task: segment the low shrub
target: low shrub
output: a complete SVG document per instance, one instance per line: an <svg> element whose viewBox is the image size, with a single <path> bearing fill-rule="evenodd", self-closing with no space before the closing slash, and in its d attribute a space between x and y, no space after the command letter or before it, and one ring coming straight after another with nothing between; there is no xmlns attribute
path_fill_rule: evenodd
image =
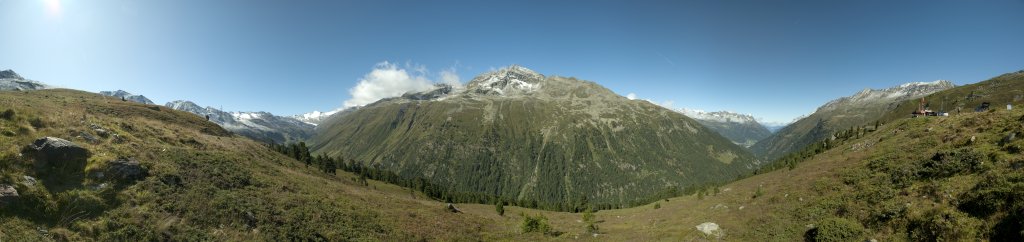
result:
<svg viewBox="0 0 1024 242"><path fill-rule="evenodd" d="M929 178L929 179L949 177L958 174L981 171L984 156L970 148L961 148L957 150L937 153L932 158L922 162L918 174L922 178Z"/></svg>
<svg viewBox="0 0 1024 242"><path fill-rule="evenodd" d="M10 109L6 109L5 111L1 112L0 113L0 119L11 121L16 117L16 114L14 110Z"/></svg>
<svg viewBox="0 0 1024 242"><path fill-rule="evenodd" d="M861 239L865 232L865 228L858 222L842 218L833 217L824 220L815 228L809 231L805 235L810 241L856 241Z"/></svg>
<svg viewBox="0 0 1024 242"><path fill-rule="evenodd" d="M961 241L972 240L978 235L977 230L979 226L980 222L958 211L946 208L937 208L926 211L923 215L911 219L908 229L909 239L913 241Z"/></svg>
<svg viewBox="0 0 1024 242"><path fill-rule="evenodd" d="M541 232L539 233L547 234L553 231L548 223L547 218L542 215L532 216L522 214L523 219L520 225L522 233Z"/></svg>

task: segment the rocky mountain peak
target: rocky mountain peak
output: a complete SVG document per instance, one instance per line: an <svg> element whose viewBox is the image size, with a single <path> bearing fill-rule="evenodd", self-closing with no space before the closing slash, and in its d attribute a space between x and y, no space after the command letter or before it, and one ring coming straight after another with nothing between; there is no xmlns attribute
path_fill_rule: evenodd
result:
<svg viewBox="0 0 1024 242"><path fill-rule="evenodd" d="M480 75L471 80L467 86L467 90L474 93L496 95L509 95L530 93L540 88L545 76L522 66L512 65L507 67Z"/></svg>
<svg viewBox="0 0 1024 242"><path fill-rule="evenodd" d="M17 79L22 80L25 78L23 78L12 70L8 69L6 70L0 71L0 79Z"/></svg>
<svg viewBox="0 0 1024 242"><path fill-rule="evenodd" d="M127 100L145 104L155 104L154 102L142 95L135 95L126 91L122 90L118 90L114 91L102 91L98 94L115 97L122 98Z"/></svg>
<svg viewBox="0 0 1024 242"><path fill-rule="evenodd" d="M944 80L939 80L931 82L916 82L906 83L898 86L881 89L873 89L867 88L853 95L833 100L820 107L817 111L828 111L852 104L861 104L871 102L887 102L905 100L923 96L940 91L955 87L950 81Z"/></svg>
<svg viewBox="0 0 1024 242"><path fill-rule="evenodd" d="M752 115L736 113L727 111L721 111L709 112L702 110L694 109L682 108L676 111L678 111L683 114L694 119L700 120L721 122L734 123L757 123L756 119Z"/></svg>

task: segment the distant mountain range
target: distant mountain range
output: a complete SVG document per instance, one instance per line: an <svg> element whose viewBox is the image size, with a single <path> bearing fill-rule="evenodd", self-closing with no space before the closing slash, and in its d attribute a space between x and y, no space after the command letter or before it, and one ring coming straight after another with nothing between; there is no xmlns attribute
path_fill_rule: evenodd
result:
<svg viewBox="0 0 1024 242"><path fill-rule="evenodd" d="M834 132L856 126L873 123L898 106L901 102L918 98L955 87L950 81L939 80L931 82L914 82L883 89L865 89L853 95L832 100L821 106L813 113L785 127L750 147L755 154L767 160L773 160L791 152L797 151L814 142L822 140Z"/></svg>
<svg viewBox="0 0 1024 242"><path fill-rule="evenodd" d="M595 83L569 77L545 76L520 66L512 66L477 76L462 89L442 84L431 90L381 100L344 115L335 115L321 122L312 140L314 152L393 172L400 177L417 177L468 197L496 197L506 201L535 202L545 208L563 210L586 203L602 206L624 206L713 183L731 180L757 167L757 161L744 149L685 115L642 100L628 100Z"/></svg>
<svg viewBox="0 0 1024 242"><path fill-rule="evenodd" d="M313 133L314 125L289 117L276 116L270 113L264 112L227 112L211 107L202 107L190 101L179 100L170 102L164 106L177 110L189 112L204 117L208 117L210 121L216 123L228 130L241 135L260 141L274 143L283 143L304 141L311 137Z"/></svg>
<svg viewBox="0 0 1024 242"><path fill-rule="evenodd" d="M135 95L125 91L121 90L115 91L102 91L98 94L115 97L122 98L126 100L140 103L153 105L156 104L149 99L142 95Z"/></svg>
<svg viewBox="0 0 1024 242"><path fill-rule="evenodd" d="M772 132L750 115L724 111L708 112L701 110L681 108L683 109L676 110L689 117L694 119L729 139L734 143L748 148L760 140L770 136Z"/></svg>
<svg viewBox="0 0 1024 242"><path fill-rule="evenodd" d="M53 88L49 86L40 82L25 79L10 69L6 70L0 71L0 91L14 91L35 90L46 89Z"/></svg>

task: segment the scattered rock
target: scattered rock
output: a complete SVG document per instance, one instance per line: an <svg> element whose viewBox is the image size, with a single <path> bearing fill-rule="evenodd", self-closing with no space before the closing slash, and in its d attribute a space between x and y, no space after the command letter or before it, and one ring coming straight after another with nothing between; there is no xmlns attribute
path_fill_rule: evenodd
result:
<svg viewBox="0 0 1024 242"><path fill-rule="evenodd" d="M16 200L19 196L16 189L12 186L7 184L0 184L0 206L6 205L7 204Z"/></svg>
<svg viewBox="0 0 1024 242"><path fill-rule="evenodd" d="M719 226L715 223L710 222L706 222L696 226L696 229L702 232L707 236L715 236L716 238L720 238L721 236L721 231Z"/></svg>
<svg viewBox="0 0 1024 242"><path fill-rule="evenodd" d="M110 185L107 183L101 183L93 186L92 187L93 190L101 190L106 188Z"/></svg>
<svg viewBox="0 0 1024 242"><path fill-rule="evenodd" d="M82 132L81 131L77 137L87 142L95 144L96 143L98 143L99 139L96 137L87 132L83 132L85 131Z"/></svg>
<svg viewBox="0 0 1024 242"><path fill-rule="evenodd" d="M131 159L124 159L120 159L108 162L108 164L105 173L109 175L112 178L121 181L134 181L143 179L149 175L147 169L141 165L137 160Z"/></svg>
<svg viewBox="0 0 1024 242"><path fill-rule="evenodd" d="M93 129L93 130L98 136L106 138L107 137L109 137L110 133L110 132L104 129Z"/></svg>
<svg viewBox="0 0 1024 242"><path fill-rule="evenodd" d="M45 172L52 171L68 171L68 169L74 169L81 170L85 165L90 153L88 150L69 141L63 139L52 137L44 137L37 140L25 148L22 152L35 158L35 168L39 171Z"/></svg>
<svg viewBox="0 0 1024 242"><path fill-rule="evenodd" d="M179 187L183 186L183 184L182 180L179 176L171 174L167 174L160 177L160 181L166 185L174 187Z"/></svg>
<svg viewBox="0 0 1024 242"><path fill-rule="evenodd" d="M25 175L24 177L23 175L24 182L23 180L22 184L28 187L36 186L37 180L33 177Z"/></svg>
<svg viewBox="0 0 1024 242"><path fill-rule="evenodd" d="M457 208L451 203L447 203L446 208L449 212L456 213L462 213L460 212L462 211Z"/></svg>
<svg viewBox="0 0 1024 242"><path fill-rule="evenodd" d="M1013 141L1016 139L1016 132L1010 132L1001 140L1000 145L1004 145Z"/></svg>
<svg viewBox="0 0 1024 242"><path fill-rule="evenodd" d="M110 135L113 137L112 142L116 144L120 144L125 142L126 140L127 139L122 136L118 134L114 133Z"/></svg>

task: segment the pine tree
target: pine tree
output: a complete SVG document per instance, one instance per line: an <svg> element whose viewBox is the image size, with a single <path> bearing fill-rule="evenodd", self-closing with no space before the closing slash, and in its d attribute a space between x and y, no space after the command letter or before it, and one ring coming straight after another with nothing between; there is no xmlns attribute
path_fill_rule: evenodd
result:
<svg viewBox="0 0 1024 242"><path fill-rule="evenodd" d="M505 211L503 207L503 202L499 200L495 203L495 207L496 211L499 215L499 216L503 216Z"/></svg>

